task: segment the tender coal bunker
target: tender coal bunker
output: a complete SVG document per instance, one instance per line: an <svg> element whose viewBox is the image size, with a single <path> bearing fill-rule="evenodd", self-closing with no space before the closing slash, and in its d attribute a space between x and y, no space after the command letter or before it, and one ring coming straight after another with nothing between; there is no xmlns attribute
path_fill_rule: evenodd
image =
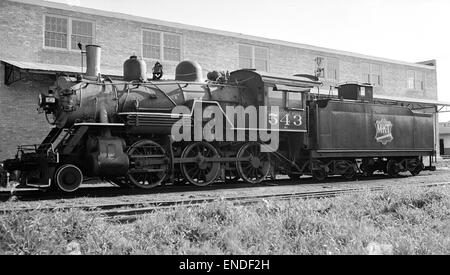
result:
<svg viewBox="0 0 450 275"><path fill-rule="evenodd" d="M372 101L373 99L373 86L369 85L362 84L356 83L348 83L338 86L338 95L339 99L349 100L353 100Z"/></svg>

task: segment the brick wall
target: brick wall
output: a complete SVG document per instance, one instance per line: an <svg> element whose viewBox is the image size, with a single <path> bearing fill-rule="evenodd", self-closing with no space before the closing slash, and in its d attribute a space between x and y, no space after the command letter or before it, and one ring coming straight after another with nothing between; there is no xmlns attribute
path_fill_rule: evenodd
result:
<svg viewBox="0 0 450 275"><path fill-rule="evenodd" d="M50 127L46 121L44 115L37 112L37 100L39 94L48 91L48 87L54 84L52 77L35 75L29 75L23 80L8 86L3 85L3 77L0 83L0 161L9 158L14 157L18 145L29 144L36 144L41 142L46 137L50 130ZM3 73L3 66L0 66L0 77Z"/></svg>

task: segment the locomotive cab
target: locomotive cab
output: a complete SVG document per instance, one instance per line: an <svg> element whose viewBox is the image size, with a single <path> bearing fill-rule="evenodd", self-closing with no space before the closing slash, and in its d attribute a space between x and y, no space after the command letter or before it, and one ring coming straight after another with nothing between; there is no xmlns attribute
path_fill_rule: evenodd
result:
<svg viewBox="0 0 450 275"><path fill-rule="evenodd" d="M267 113L268 129L274 129L280 132L293 132L302 133L307 132L306 102L311 89L322 84L322 83L311 78L303 76L297 76L289 77L253 70L242 70L231 73L232 82L237 82L248 87L249 92L241 94L243 106L254 106L258 107L267 106L270 111Z"/></svg>

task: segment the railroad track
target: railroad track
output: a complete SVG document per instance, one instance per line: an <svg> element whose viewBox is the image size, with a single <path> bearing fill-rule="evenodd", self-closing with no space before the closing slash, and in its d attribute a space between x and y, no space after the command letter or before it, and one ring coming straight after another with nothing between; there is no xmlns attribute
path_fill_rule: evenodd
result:
<svg viewBox="0 0 450 275"><path fill-rule="evenodd" d="M213 190L222 189L224 190L229 189L250 188L256 186L252 184L240 182L233 182L227 183L219 182L206 187L198 187L190 185L174 185L162 186L154 189L146 190L134 188L123 189L115 186L89 187L82 188L73 193L61 193L57 191L45 191L37 189L15 189L13 192L9 191L0 191L0 202L8 201L12 196L21 201L34 201L68 199L84 197L111 197L141 195L153 195L169 193L182 192L213 191ZM279 186L290 185L295 185L299 183L289 179L281 179L276 180L269 180L264 182L256 187L267 186L271 186L275 185ZM370 177L366 177L362 180L366 181L386 179L391 179L383 174L378 174ZM332 183L349 182L339 177L329 177L326 181L320 183ZM316 182L311 178L305 178L301 180L301 184L321 184ZM407 178L407 176L400 176L400 178Z"/></svg>
<svg viewBox="0 0 450 275"><path fill-rule="evenodd" d="M77 206L57 207L28 208L12 209L0 209L0 214L5 214L13 212L30 211L66 211L76 209L90 212L91 213L102 215L112 220L119 222L133 221L142 215L151 213L157 211L179 207L190 207L226 201L231 202L236 205L243 205L254 204L266 200L284 201L289 200L294 200L316 198L324 198L369 191L372 192L385 190L391 187L389 184L385 186L362 187L356 188L347 188L319 191L311 191L291 193L278 193L261 195L239 196L234 196L215 198L203 198L176 200L170 201L144 201L133 203L97 204ZM408 184L407 186L413 186L417 188L421 188L443 186L449 186L450 182L439 182L441 183L417 184Z"/></svg>

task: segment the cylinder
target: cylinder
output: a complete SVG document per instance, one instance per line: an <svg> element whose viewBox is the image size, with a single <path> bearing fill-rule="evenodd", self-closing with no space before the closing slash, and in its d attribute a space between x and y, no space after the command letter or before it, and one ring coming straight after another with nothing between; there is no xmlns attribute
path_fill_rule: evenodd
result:
<svg viewBox="0 0 450 275"><path fill-rule="evenodd" d="M86 56L87 62L86 76L93 77L97 77L101 72L100 68L101 58L101 47L96 45L87 45L86 48Z"/></svg>

